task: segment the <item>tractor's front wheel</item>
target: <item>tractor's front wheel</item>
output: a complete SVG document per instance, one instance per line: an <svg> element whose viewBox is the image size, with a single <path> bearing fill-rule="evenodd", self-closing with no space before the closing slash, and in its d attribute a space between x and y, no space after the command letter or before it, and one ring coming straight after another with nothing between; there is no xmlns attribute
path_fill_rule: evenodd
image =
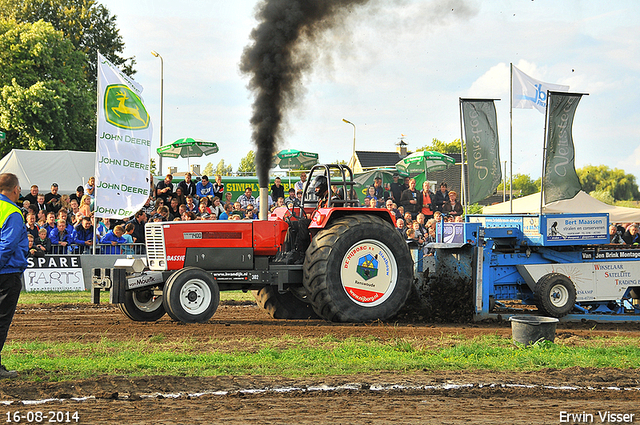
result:
<svg viewBox="0 0 640 425"><path fill-rule="evenodd" d="M188 323L204 322L210 319L214 314L219 304L220 298L220 294L219 287L210 274L200 268L192 267L187 267L176 272L168 279L165 285L163 295L163 304L170 317L177 321Z"/></svg>
<svg viewBox="0 0 640 425"><path fill-rule="evenodd" d="M405 303L411 291L413 275L413 261L406 243L400 234L391 224L376 216L363 214L355 214L335 220L329 227L318 232L307 249L304 265L304 285L310 295L310 300L317 314L327 320L341 322L362 322L387 319L396 314Z"/></svg>

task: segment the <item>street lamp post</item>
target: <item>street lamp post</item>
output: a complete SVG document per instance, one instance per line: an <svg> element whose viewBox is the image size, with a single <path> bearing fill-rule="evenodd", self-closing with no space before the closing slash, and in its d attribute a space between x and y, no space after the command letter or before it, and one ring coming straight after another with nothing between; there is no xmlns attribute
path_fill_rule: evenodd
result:
<svg viewBox="0 0 640 425"><path fill-rule="evenodd" d="M160 128L160 147L164 146L163 145L163 59L161 55L155 51L151 51L151 54L156 57L160 58L161 62L161 107ZM163 175L162 164L162 156L159 156L158 169L160 175Z"/></svg>
<svg viewBox="0 0 640 425"><path fill-rule="evenodd" d="M356 157L355 158L356 129L356 125L351 122L345 119L342 119L342 121L353 126L354 131L353 142L353 146L352 157L350 161L349 166L352 170L355 165Z"/></svg>

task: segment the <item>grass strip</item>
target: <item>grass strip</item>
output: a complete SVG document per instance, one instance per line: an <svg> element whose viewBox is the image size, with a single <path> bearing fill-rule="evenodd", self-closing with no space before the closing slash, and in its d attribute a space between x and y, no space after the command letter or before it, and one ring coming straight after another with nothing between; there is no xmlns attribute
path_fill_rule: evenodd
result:
<svg viewBox="0 0 640 425"><path fill-rule="evenodd" d="M538 344L531 347L514 346L510 339L494 335L469 339L463 338L443 345L436 339L398 339L385 342L368 338L351 338L341 341L300 338L281 338L261 341L261 345L252 350L223 351L218 348L224 343L219 341L199 342L191 340L166 342L159 338L152 340L111 341L106 338L96 343L48 343L38 342L8 344L3 353L3 361L7 367L21 372L21 379L37 381L57 381L87 378L104 375L142 376L147 375L200 376L233 375L263 375L297 377L343 375L384 371L410 372L420 370L466 370L533 371L545 368L594 367L636 368L640 352L640 340L636 338L592 338L586 346L568 346L550 343Z"/></svg>
<svg viewBox="0 0 640 425"><path fill-rule="evenodd" d="M91 291L38 291L30 292L22 291L19 300L19 304L27 305L34 304L74 304L91 303ZM246 293L239 291L224 291L220 293L221 301L256 301L250 292ZM101 291L100 296L101 303L105 304L109 303L109 292Z"/></svg>

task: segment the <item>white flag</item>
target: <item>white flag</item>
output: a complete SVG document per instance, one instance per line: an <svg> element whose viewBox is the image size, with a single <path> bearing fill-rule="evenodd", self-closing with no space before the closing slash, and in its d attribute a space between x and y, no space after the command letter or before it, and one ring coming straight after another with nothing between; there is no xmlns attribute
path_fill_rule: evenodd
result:
<svg viewBox="0 0 640 425"><path fill-rule="evenodd" d="M512 92L513 108L536 109L542 113L545 113L547 101L547 90L554 91L561 91L568 92L569 86L545 83L530 77L521 71L516 67L512 65L513 80L512 85Z"/></svg>
<svg viewBox="0 0 640 425"><path fill-rule="evenodd" d="M150 149L152 134L151 121L141 98L142 87L100 54L98 52L98 101L96 167L95 213L97 217L120 219L134 215L145 203L150 194Z"/></svg>

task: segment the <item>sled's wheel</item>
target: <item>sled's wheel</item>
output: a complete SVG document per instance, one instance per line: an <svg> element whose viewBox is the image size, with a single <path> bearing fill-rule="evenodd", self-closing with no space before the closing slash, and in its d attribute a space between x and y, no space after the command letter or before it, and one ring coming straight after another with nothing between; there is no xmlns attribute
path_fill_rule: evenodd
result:
<svg viewBox="0 0 640 425"><path fill-rule="evenodd" d="M304 285L310 295L311 302L316 313L327 320L342 322L361 322L377 320L385 320L396 314L404 304L411 292L413 273L413 261L406 243L400 234L391 224L376 216L365 214L356 214L338 219L328 227L318 232L307 249L304 265Z"/></svg>
<svg viewBox="0 0 640 425"><path fill-rule="evenodd" d="M124 303L119 304L120 309L126 316L135 321L141 321L152 322L160 319L165 313L165 309L163 305L163 299L162 295L155 295L153 289L146 288L135 291L126 291Z"/></svg>
<svg viewBox="0 0 640 425"><path fill-rule="evenodd" d="M534 293L535 302L539 310L544 314L554 317L561 317L567 315L572 309L576 301L576 290L572 281L564 275L557 273L550 273L540 278L536 286Z"/></svg>
<svg viewBox="0 0 640 425"><path fill-rule="evenodd" d="M200 322L204 322L211 318L217 309L220 299L219 287L210 274L199 268L193 267L187 267L176 272L168 279L165 285L163 295L163 304L170 317L177 321L189 323Z"/></svg>
<svg viewBox="0 0 640 425"><path fill-rule="evenodd" d="M279 319L317 319L318 317L313 308L308 300L299 299L290 289L283 293L279 293L276 287L270 286L266 286L257 291L251 291L256 299L258 306L265 310L272 318Z"/></svg>

